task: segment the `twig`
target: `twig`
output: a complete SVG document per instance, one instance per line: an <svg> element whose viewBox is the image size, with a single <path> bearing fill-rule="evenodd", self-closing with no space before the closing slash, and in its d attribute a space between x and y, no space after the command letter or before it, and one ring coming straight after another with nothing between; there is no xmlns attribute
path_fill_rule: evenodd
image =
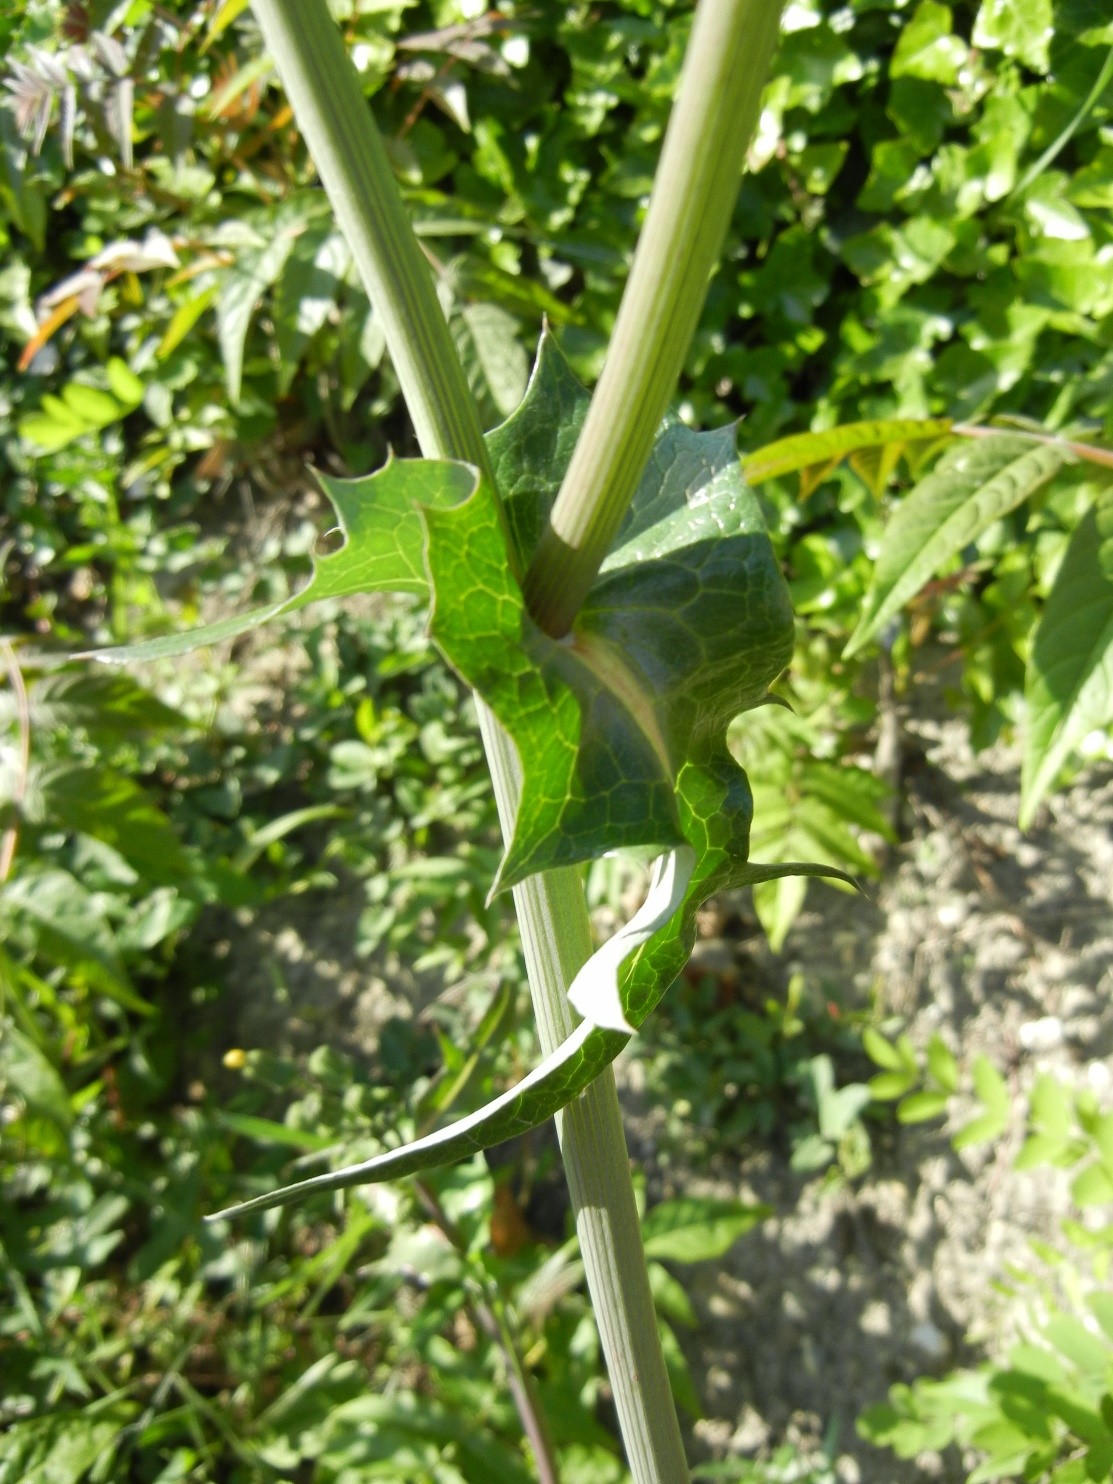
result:
<svg viewBox="0 0 1113 1484"><path fill-rule="evenodd" d="M1049 446L1060 448L1084 460L1113 470L1113 450L1102 448L1093 444L1064 438L1056 434L1038 432L1023 428L1004 429L973 424L955 424L951 431L956 435L973 439L998 436L1003 432Z"/></svg>

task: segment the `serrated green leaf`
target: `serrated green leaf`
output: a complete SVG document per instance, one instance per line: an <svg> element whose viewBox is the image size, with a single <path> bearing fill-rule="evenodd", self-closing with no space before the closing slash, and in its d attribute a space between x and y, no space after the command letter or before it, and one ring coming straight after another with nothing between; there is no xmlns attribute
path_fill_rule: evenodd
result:
<svg viewBox="0 0 1113 1484"><path fill-rule="evenodd" d="M886 526L864 613L844 652L848 657L860 651L902 606L956 554L1050 479L1069 457L1060 447L1034 443L1018 435L1002 434L959 444L949 450L933 471L903 498Z"/></svg>
<svg viewBox="0 0 1113 1484"><path fill-rule="evenodd" d="M947 1094L928 1091L918 1091L910 1094L899 1103L897 1109L898 1122L909 1124L924 1122L946 1114L949 1099Z"/></svg>
<svg viewBox="0 0 1113 1484"><path fill-rule="evenodd" d="M394 460L372 475L355 479L338 479L318 474L318 480L334 507L344 542L338 551L314 557L312 578L305 588L288 600L185 632L96 653L93 657L112 663L133 663L172 657L238 636L317 601L373 592L405 592L427 597L429 589L424 560L425 528L414 494L427 506L459 503L475 490L475 472L460 463Z"/></svg>
<svg viewBox="0 0 1113 1484"><path fill-rule="evenodd" d="M887 419L844 424L828 430L793 435L743 455L743 475L751 486L792 472L802 472L814 466L828 472L843 459L854 455L891 449L892 467L909 446L928 446L950 434L951 419Z"/></svg>
<svg viewBox="0 0 1113 1484"><path fill-rule="evenodd" d="M517 747L523 770L522 802L498 885L510 885L532 872L588 860L606 848L691 846L701 855L705 832L681 817L710 791L733 802L729 855L745 860L752 807L744 776L725 748L725 728L735 714L760 703L791 652L792 626L787 594L756 504L739 473L732 428L701 435L674 421L663 428L616 542L567 641L553 641L533 624L509 571L493 496L481 486L465 504L429 513L427 562L436 595L430 632L456 669L483 695ZM547 337L525 403L490 440L497 475L505 480L504 506L521 567L526 567L573 446L553 425L558 414L575 427L588 394L576 385ZM521 449L529 480L512 467Z"/></svg>
<svg viewBox="0 0 1113 1484"><path fill-rule="evenodd" d="M1106 500L1088 512L1074 532L1064 556L1034 638L1026 676L1027 725L1022 766L1020 824L1026 829L1069 755L1089 732L1113 720L1113 500Z"/></svg>

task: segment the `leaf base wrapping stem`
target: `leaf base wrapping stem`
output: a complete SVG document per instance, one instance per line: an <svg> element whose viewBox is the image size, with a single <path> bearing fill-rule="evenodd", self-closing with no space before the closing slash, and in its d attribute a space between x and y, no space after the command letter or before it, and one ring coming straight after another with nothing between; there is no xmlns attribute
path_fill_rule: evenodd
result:
<svg viewBox="0 0 1113 1484"><path fill-rule="evenodd" d="M677 1417L661 1349L630 1174L629 1159L613 1075L609 1067L555 1118L588 1285L631 1471L636 1484L685 1484L689 1477ZM576 1020L567 996L571 983L592 952L589 919L578 870L567 869L534 875L513 889L541 1049L547 1056L575 1030ZM517 806L519 767L512 745L483 703L479 703L480 724L504 834L509 838Z"/></svg>

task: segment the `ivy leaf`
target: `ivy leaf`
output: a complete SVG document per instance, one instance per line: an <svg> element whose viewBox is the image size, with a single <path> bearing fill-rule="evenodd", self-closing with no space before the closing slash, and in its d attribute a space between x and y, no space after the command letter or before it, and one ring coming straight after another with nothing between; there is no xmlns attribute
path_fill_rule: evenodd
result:
<svg viewBox="0 0 1113 1484"><path fill-rule="evenodd" d="M904 498L887 524L863 615L844 652L846 658L860 651L902 606L954 556L1056 474L1070 455L1061 447L1035 443L1021 435L1003 434L958 444L946 452L937 467Z"/></svg>
<svg viewBox="0 0 1113 1484"><path fill-rule="evenodd" d="M1113 501L1106 499L1087 513L1073 534L1061 564L1033 641L1026 681L1028 721L1022 769L1020 824L1026 830L1068 755L1088 733L1113 719Z"/></svg>
<svg viewBox="0 0 1113 1484"><path fill-rule="evenodd" d="M983 0L975 22L972 39L975 47L1001 50L1007 56L1017 58L1038 73L1047 73L1049 66L1049 45L1054 34L1053 0Z"/></svg>

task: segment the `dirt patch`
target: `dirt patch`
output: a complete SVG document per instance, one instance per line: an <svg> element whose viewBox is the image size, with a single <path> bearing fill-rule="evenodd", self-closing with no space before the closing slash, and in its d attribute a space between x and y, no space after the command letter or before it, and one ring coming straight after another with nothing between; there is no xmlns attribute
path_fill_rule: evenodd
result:
<svg viewBox="0 0 1113 1484"><path fill-rule="evenodd" d="M945 1128L897 1127L864 1178L838 1189L803 1181L767 1153L685 1169L673 1164L657 1195L687 1192L767 1201L777 1214L722 1262L696 1272L692 1291L701 1325L689 1354L707 1415L694 1429L697 1449L706 1454L759 1454L787 1437L817 1444L830 1427L837 1428L840 1477L869 1484L925 1478L963 1480L960 1460L925 1458L907 1466L856 1438L854 1418L897 1381L939 1373L1008 1342L1003 1303L991 1285L1009 1260L1023 1259L1029 1236L1051 1237L1067 1204L1066 1179L1016 1175L1009 1169L1016 1139L955 1155ZM811 985L852 986L855 997L904 1016L917 1047L939 1033L964 1064L979 1051L989 1056L1019 1093L1044 1069L1108 1093L1113 1039L1113 769L1103 766L1047 805L1035 829L1023 837L1017 828L1019 756L1006 746L973 756L961 723L921 721L908 725L904 787L906 837L871 901L855 901L819 886L785 948L781 974L803 973ZM631 1142L652 1173L660 1116L631 1091Z"/></svg>
<svg viewBox="0 0 1113 1484"><path fill-rule="evenodd" d="M694 1456L761 1455L788 1438L809 1448L837 1429L840 1478L871 1484L965 1477L956 1458L903 1464L856 1438L855 1419L896 1381L942 1372L1006 1343L1002 1305L991 1285L1008 1260L1023 1258L1030 1235L1052 1236L1066 1203L1065 1180L1016 1176L1008 1169L1016 1143L955 1155L946 1128L896 1128L876 1145L870 1173L838 1189L793 1174L785 1157L767 1151L663 1166L659 1154L664 1114L645 1099L643 1070L635 1059L619 1066L632 1155L646 1168L653 1200L684 1192L767 1201L776 1215L719 1263L686 1272L701 1326L686 1347L706 1415L691 1431ZM1028 836L1017 830L1019 758L1006 746L973 756L961 721L913 720L904 728L903 844L893 852L883 882L866 898L852 899L816 884L779 960L753 941L726 945L753 972L782 987L797 972L811 985L904 1017L917 1047L939 1033L964 1063L984 1051L1020 1092L1045 1068L1108 1093L1113 1040L1113 767L1094 767L1076 787L1052 799ZM395 962L359 961L354 951L364 887L352 879L325 896L317 893L214 922L213 951L227 962L226 1042L302 1051L326 1039L370 1047L387 1018L418 1013L436 991Z"/></svg>

